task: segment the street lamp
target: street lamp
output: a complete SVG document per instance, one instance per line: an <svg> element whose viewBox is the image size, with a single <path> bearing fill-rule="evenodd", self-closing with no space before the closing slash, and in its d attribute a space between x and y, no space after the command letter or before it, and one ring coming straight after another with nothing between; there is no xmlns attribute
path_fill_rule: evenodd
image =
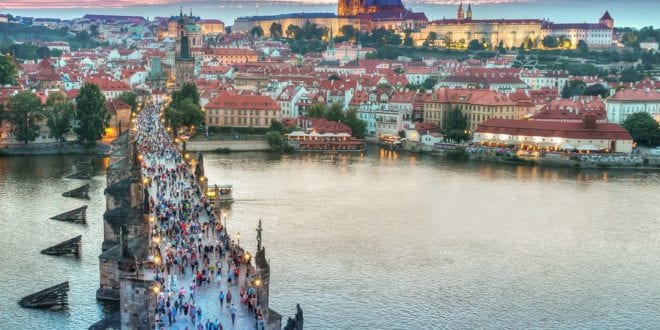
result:
<svg viewBox="0 0 660 330"><path fill-rule="evenodd" d="M237 237L236 235L237 241L237 245L240 249L240 232L237 232Z"/></svg>

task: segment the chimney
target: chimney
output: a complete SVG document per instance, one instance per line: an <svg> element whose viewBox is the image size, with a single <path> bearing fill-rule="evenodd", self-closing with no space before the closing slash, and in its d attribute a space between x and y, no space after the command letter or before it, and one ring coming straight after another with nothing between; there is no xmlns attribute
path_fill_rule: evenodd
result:
<svg viewBox="0 0 660 330"><path fill-rule="evenodd" d="M583 117L583 125L585 129L596 129L596 115L591 112L587 112Z"/></svg>

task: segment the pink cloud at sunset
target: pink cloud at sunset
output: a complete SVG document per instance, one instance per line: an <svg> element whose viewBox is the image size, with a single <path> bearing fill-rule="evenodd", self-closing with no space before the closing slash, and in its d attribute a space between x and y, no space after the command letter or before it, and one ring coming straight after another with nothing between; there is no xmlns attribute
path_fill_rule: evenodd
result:
<svg viewBox="0 0 660 330"><path fill-rule="evenodd" d="M0 2L0 9L40 9L85 8L122 8L134 6L174 4L199 3L220 5L241 2L257 2L248 0L229 1L223 0L190 0L184 1L178 0L4 0ZM544 2L540 0L474 0L469 1L472 5L487 4L539 2ZM274 0L268 1L262 0L258 2L274 2L313 3L319 4L324 3L336 3L336 0ZM404 2L408 3L443 4L457 4L462 0L413 0ZM468 2L468 0L462 2Z"/></svg>

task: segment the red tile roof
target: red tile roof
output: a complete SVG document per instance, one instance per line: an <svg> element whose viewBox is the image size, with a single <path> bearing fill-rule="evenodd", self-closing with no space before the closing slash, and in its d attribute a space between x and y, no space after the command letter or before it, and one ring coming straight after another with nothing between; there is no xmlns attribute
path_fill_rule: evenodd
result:
<svg viewBox="0 0 660 330"><path fill-rule="evenodd" d="M271 97L262 95L241 95L228 92L224 92L211 99L205 107L209 109L220 109L243 110L280 110L278 105Z"/></svg>
<svg viewBox="0 0 660 330"><path fill-rule="evenodd" d="M607 100L626 101L653 101L660 102L660 92L648 89L642 89L644 90L636 89L623 89L618 91L618 92Z"/></svg>
<svg viewBox="0 0 660 330"><path fill-rule="evenodd" d="M608 123L597 123L594 129L588 129L584 127L583 123L569 122L547 121L510 120L504 119L490 119L478 125L475 133L486 133L516 135L530 136L553 137L579 139L600 139L623 140L633 140L628 131L618 124Z"/></svg>

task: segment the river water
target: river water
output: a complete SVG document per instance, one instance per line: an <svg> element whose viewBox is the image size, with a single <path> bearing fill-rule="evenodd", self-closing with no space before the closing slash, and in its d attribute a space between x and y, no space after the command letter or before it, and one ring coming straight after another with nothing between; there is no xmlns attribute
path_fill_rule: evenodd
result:
<svg viewBox="0 0 660 330"><path fill-rule="evenodd" d="M255 228L259 218L264 223L263 242L271 263L271 307L285 315L294 315L296 302L301 304L305 314L305 327L312 329L538 328L656 328L660 321L660 263L658 259L660 247L660 174L563 169L476 163L452 163L428 156L373 151L360 155L318 154L275 155L263 153L206 154L206 174L211 183L233 183L235 201L226 220L230 234L241 233L240 244L252 250L256 247ZM98 285L98 254L101 248L104 176L93 177L87 226L56 222L47 218L85 203L58 195L82 184L78 181L61 178L77 169L71 157L15 157L0 159L0 217L5 233L0 262L1 328L45 328L81 329L102 317L105 307L97 305L93 295ZM69 313L22 310L15 303L21 296L66 279L71 281ZM83 233L83 258L79 260L40 255L38 250ZM101 170L103 161L95 165Z"/></svg>

